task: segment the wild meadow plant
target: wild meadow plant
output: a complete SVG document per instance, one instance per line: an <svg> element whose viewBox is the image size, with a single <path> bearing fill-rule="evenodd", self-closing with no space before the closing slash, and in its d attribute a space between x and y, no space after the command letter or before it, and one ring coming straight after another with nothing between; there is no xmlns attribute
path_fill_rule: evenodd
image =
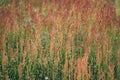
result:
<svg viewBox="0 0 120 80"><path fill-rule="evenodd" d="M116 14L116 4L115 1L107 0L101 0L97 1L91 0L48 0L47 2L43 0L38 1L32 0L1 0L0 3L0 80L101 80L99 79L106 80L120 80L120 45L119 47L120 40L120 36L119 21L118 16L119 10ZM117 9L118 10L118 4Z"/></svg>

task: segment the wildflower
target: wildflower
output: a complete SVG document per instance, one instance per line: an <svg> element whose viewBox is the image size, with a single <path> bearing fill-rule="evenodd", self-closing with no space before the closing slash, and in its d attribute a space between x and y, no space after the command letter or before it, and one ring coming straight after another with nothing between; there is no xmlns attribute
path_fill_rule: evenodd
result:
<svg viewBox="0 0 120 80"><path fill-rule="evenodd" d="M46 80L50 79L46 76L45 79Z"/></svg>

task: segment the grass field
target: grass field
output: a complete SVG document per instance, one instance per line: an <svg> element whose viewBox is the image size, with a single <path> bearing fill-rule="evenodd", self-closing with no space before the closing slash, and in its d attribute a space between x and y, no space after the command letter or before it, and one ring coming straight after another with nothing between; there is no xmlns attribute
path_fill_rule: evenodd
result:
<svg viewBox="0 0 120 80"><path fill-rule="evenodd" d="M120 12L118 2L115 3L114 0L46 0L6 0L1 0L0 3L0 80L120 80L120 16Z"/></svg>

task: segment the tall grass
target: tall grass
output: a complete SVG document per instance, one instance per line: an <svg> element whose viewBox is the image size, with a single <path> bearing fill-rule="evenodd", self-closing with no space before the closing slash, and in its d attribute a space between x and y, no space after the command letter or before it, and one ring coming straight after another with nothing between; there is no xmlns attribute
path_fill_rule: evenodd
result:
<svg viewBox="0 0 120 80"><path fill-rule="evenodd" d="M109 0L105 1L101 0L98 1L92 0L48 0L47 2L43 0L39 1L29 0L17 0L19 1L13 0L2 0L0 3L0 61L0 79L3 80L48 80L64 80L120 80L120 45L119 47L120 40L120 33L118 17L116 15L116 3Z"/></svg>

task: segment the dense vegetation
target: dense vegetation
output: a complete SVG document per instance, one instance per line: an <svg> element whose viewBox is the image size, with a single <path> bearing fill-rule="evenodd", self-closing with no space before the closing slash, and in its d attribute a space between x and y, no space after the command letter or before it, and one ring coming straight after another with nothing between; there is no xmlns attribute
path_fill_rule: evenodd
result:
<svg viewBox="0 0 120 80"><path fill-rule="evenodd" d="M120 80L120 11L119 0L61 0L46 0L48 1L42 0L0 0L0 80Z"/></svg>

